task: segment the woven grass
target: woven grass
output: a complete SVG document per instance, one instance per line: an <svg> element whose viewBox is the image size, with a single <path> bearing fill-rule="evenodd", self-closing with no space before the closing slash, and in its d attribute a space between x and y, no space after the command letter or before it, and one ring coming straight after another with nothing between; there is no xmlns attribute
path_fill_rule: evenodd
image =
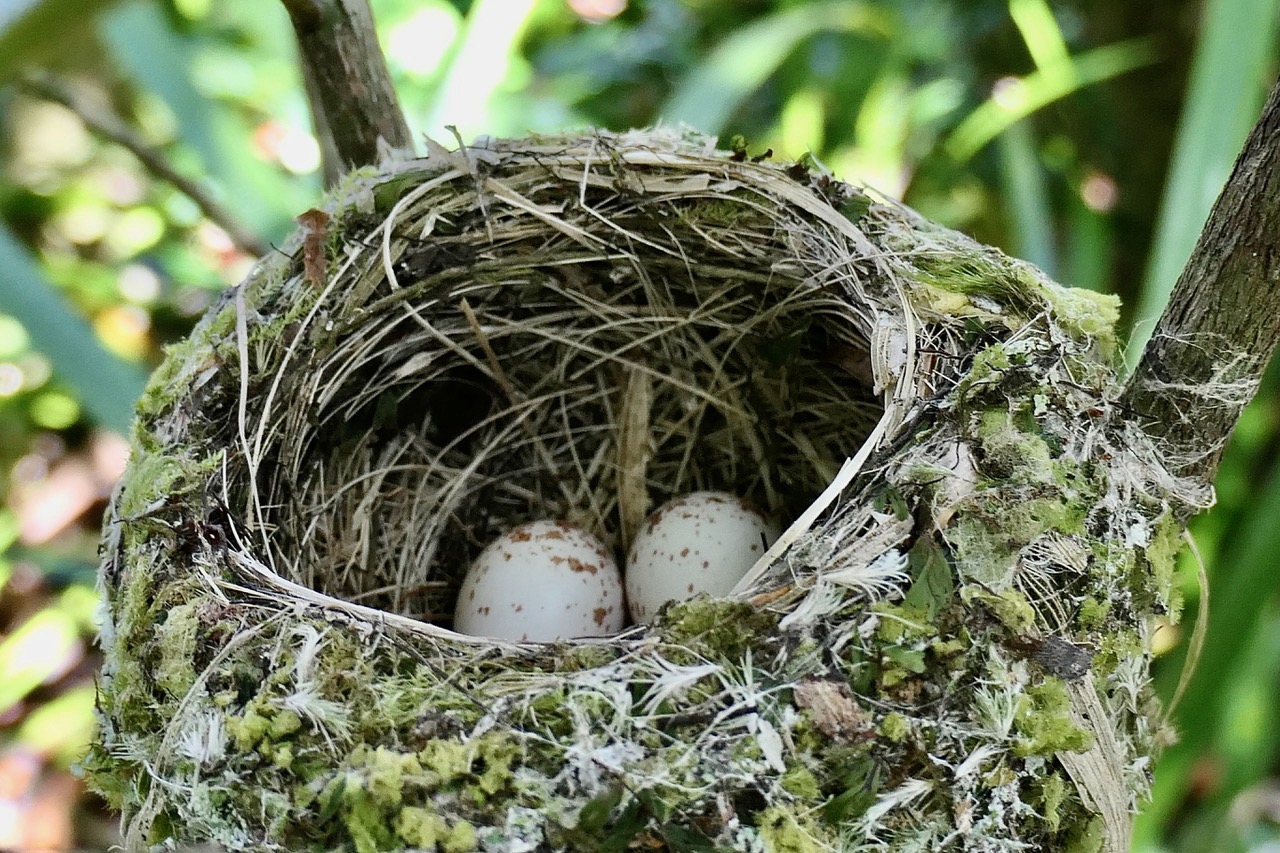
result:
<svg viewBox="0 0 1280 853"><path fill-rule="evenodd" d="M156 374L139 409L132 462L107 525L102 738L89 762L93 780L123 812L128 847L211 841L228 849L626 850L1121 849L1160 725L1145 684L1154 619L1177 617L1171 573L1178 529L1171 509L1202 497L1165 474L1157 453L1110 411L1116 364L1113 301L1052 285L1033 269L802 165L759 164L693 136L651 131L487 143L352 175L300 232L217 305ZM616 636L542 645L505 643L452 633L449 619L463 571L487 542L517 523L551 517L587 527L620 555L646 514L672 496L708 488L742 494L784 523L785 532L728 599L686 602Z"/></svg>

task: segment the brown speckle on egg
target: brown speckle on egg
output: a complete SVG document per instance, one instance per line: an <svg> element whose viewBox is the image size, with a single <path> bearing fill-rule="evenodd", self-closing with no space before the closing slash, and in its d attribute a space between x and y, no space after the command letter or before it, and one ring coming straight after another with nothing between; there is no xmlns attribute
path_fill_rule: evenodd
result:
<svg viewBox="0 0 1280 853"><path fill-rule="evenodd" d="M625 615L611 604L622 599L621 573L601 541L587 532L562 522L543 521L526 523L506 533L480 553L465 577L457 601L467 603L455 612L454 629L460 632L515 641L547 642L585 636L602 636L623 629Z"/></svg>
<svg viewBox="0 0 1280 853"><path fill-rule="evenodd" d="M671 501L655 511L633 541L627 564L626 597L632 618L642 621L654 613L667 601L684 599L700 593L721 596L728 594L756 562L762 549L778 535L763 515L746 506L733 494L712 492L698 492Z"/></svg>

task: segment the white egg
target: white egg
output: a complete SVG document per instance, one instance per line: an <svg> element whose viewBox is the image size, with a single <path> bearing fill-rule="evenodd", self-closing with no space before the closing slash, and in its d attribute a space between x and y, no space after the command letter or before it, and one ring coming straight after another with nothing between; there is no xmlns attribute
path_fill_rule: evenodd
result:
<svg viewBox="0 0 1280 853"><path fill-rule="evenodd" d="M461 586L455 612L454 629L462 633L514 641L547 642L575 637L608 635L621 630L625 622L621 573L613 557L596 537L576 527L557 521L539 521L519 525L487 546L470 567Z"/></svg>
<svg viewBox="0 0 1280 853"><path fill-rule="evenodd" d="M723 492L697 492L670 501L651 515L638 532L629 552L625 585L629 612L636 622L651 619L665 602L690 598L699 593L721 596L729 592L778 536L778 531L761 513L739 497Z"/></svg>

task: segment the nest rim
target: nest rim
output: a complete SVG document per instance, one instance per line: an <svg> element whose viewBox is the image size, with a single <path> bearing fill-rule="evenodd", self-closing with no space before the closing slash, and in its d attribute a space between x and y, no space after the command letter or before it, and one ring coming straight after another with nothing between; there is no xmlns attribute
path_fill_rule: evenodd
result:
<svg viewBox="0 0 1280 853"><path fill-rule="evenodd" d="M686 325L675 330L686 337L706 336L708 327L723 327L729 335L726 348L731 352L752 335L753 317L729 317L706 307L717 300L744 303L771 291L783 293L772 310L781 317L809 315L806 321L848 350L856 348L863 363L847 372L858 373L851 385L863 389L860 399L838 399L850 384L834 388L833 404L874 407L842 454L827 453L809 480L809 498L786 508L782 535L730 595L745 601L768 591L753 587L812 526L874 453L900 431L918 389L938 384L937 361L928 361L919 377L914 349L920 325L895 269L870 244L855 221L835 208L841 204L869 207L873 202L862 190L831 182L826 194L799 190L781 168L768 164L740 163L666 133L638 139L598 134L588 138L506 149L500 141L482 149L434 150L428 160L399 164L390 177L391 183L412 177L422 182L398 198L385 214L369 215L369 188L337 193L328 218L357 217L366 236L348 237L332 263L338 269L324 281L310 281L305 265L295 261L288 271L295 291L309 286L320 290L307 313L291 312L290 342L270 380L261 411L250 413L252 374L247 318L254 310L237 299L235 333L241 376L237 411L238 443L248 473L248 499L241 514L246 526L264 531L255 548L238 549L232 558L240 570L285 598L377 620L398 629L463 643L504 645L493 638L464 636L450 630L440 608L425 616L405 613L402 607L366 606L364 589L354 595L330 590L310 572L316 559L298 559L294 567L277 541L282 527L271 515L282 491L295 511L298 472L316 461L296 449L308 446L334 419L336 406L302 424L297 412L273 413L294 396L289 390L291 374L298 373L307 334L322 324L340 342L314 370L327 378L311 395L322 402L342 401L346 414L375 400L386 386L388 370L400 378L415 363L432 367L439 353L462 355L452 368L478 372L496 397L506 396L509 407L490 412L481 423L455 437L426 468L436 467L444 453L482 427L490 429L491 445L519 437L518 426L510 422L517 408L546 403L513 386L502 364L525 360L527 351L494 352L505 331L484 304L495 288L478 281L457 283L445 296L413 299L448 286L457 271L447 266L435 271L444 286L415 270L413 248L470 205L484 221L472 224L472 235L502 246L505 226L518 235L495 259L501 261L531 241L519 242L530 221L545 232L547 242L562 236L559 256L549 251L538 259L542 270L561 264L581 269L595 263L594 275L620 279L629 266L634 275L621 288L645 291L635 305L648 304L660 318L674 300L654 306L662 287L653 285L646 263L663 254L688 269L696 304L682 306ZM710 400L720 411L733 413L736 407L673 375L680 357L666 356L664 371L633 355L638 343L634 335L601 348L590 339L573 342L571 355L595 357L596 365L622 369L626 375L597 381L590 391L601 399L611 422L602 425L617 436L617 506L607 508L613 531L598 512L582 526L607 540L617 555L625 554L629 533L663 499L654 497L652 449L642 447L644 433L653 431L652 409L656 384ZM714 233L706 221L694 221L683 237L706 240L701 251L724 250L717 264L692 257L699 250L672 236L669 246L659 245L651 235L636 234L610 220L599 198L590 199L588 191L600 192L626 214L645 206L674 209L680 204L739 206L728 218L775 227L774 235L737 234L741 221ZM595 293L573 290L571 281L550 284L538 281L533 289L563 315L567 307L582 309L586 320L606 332L646 318L627 314ZM595 219L624 237L611 245L563 212L541 208L527 198L530 186L553 176L563 182L572 165L582 170L574 179L588 226ZM383 386L358 376L353 389L351 375L378 356L377 342L392 339L396 322L415 324L421 331L417 343L434 338L440 350L433 354L420 347L382 373ZM324 498L294 515L310 519L298 542L315 535L317 518L357 482L382 477L393 467L412 468L397 464L368 469L323 488ZM296 473L291 488L261 487L256 480L273 443L295 447L289 461ZM656 165L678 176L659 179L660 186L628 186L626 169ZM305 259L320 236L333 243L334 231L321 235L305 226L284 253ZM542 517L581 522L564 500L559 510L505 517L503 528ZM325 302L345 289L364 299L346 319L336 315ZM447 232L433 250L456 257L480 252ZM439 319L428 315L452 299L458 309L452 337L441 332ZM769 482L744 496L778 513L780 500ZM736 491L732 483L685 481L683 488L672 486L665 498L706 487ZM619 176L601 188L594 166L607 155ZM508 222L487 207L497 198L526 219ZM343 343L349 343L348 373L333 367ZM225 465L217 474L230 507L238 503L225 486L229 473ZM813 253L807 270L790 255L802 247ZM644 336L666 341L671 331L640 326ZM475 551L500 532L490 529L485 537L469 534ZM412 585L400 578L373 591L400 590ZM473 197L456 188L469 177L478 186ZM380 255L378 265L358 262L370 249ZM548 460L546 449L538 446L538 455L524 469ZM711 383L723 378L723 365L711 365ZM497 175L497 164L518 175L514 181ZM725 341L716 340L703 348L721 354ZM758 289L754 295L732 295L745 284ZM862 282L876 279L877 293L869 296ZM534 333L555 340L562 327ZM247 544L254 534L238 529L236 539ZM775 254L762 253L757 244L771 241ZM728 268L722 257L741 259L739 268ZM461 571L446 582L455 595ZM596 255L584 258L584 244L593 243ZM705 315L698 327L688 316L698 311ZM419 539L428 543L440 531L431 529ZM400 340L386 349L414 349ZM362 512L370 496L362 495L356 510ZM580 638L591 645L609 638ZM542 439L525 431L531 445ZM414 392L397 390L403 400ZM620 405L608 399L620 392ZM673 226L659 223L668 236ZM756 310L754 320L769 316ZM811 443L803 452L816 455ZM841 370L824 364L828 373Z"/></svg>

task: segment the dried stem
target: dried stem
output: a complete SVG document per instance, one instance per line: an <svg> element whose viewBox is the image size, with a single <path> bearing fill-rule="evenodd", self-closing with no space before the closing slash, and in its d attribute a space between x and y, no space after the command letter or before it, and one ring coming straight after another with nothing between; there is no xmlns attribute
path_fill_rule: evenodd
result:
<svg viewBox="0 0 1280 853"><path fill-rule="evenodd" d="M234 215L196 182L177 171L162 151L151 145L118 117L75 92L65 81L45 72L31 72L24 75L22 82L26 89L36 96L61 104L74 112L91 131L130 151L153 175L169 183L192 200L206 218L224 230L235 245L248 254L261 257L270 251L270 245L239 222Z"/></svg>
<svg viewBox="0 0 1280 853"><path fill-rule="evenodd" d="M379 144L395 149L412 150L412 138L390 79L386 61L378 45L369 0L282 0L293 24L317 135L323 151L326 183L331 185L350 168L376 163L380 158Z"/></svg>
<svg viewBox="0 0 1280 853"><path fill-rule="evenodd" d="M1211 481L1226 443L1245 405L1251 400L1280 339L1280 171L1280 85L1276 86L1249 136L1133 376L1121 396L1125 417L1138 416L1144 429L1164 444L1172 468L1178 475Z"/></svg>

